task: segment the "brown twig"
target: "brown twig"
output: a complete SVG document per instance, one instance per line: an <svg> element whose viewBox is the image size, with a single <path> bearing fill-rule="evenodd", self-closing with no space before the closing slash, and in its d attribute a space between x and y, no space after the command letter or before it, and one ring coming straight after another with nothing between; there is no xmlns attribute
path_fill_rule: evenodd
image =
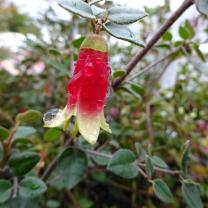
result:
<svg viewBox="0 0 208 208"><path fill-rule="evenodd" d="M155 92L155 87L158 82L159 82L161 78L168 68L172 61L172 57L170 57L162 68L159 72L154 79L149 80L149 82L147 84L146 95L145 93L146 99L147 104L148 102L148 101L153 95L154 90ZM147 113L148 115L148 111L146 111Z"/></svg>
<svg viewBox="0 0 208 208"><path fill-rule="evenodd" d="M80 208L79 202L78 201L71 191L67 189L65 189L65 192L68 198L72 203L74 208Z"/></svg>
<svg viewBox="0 0 208 208"><path fill-rule="evenodd" d="M179 175L181 172L179 170L175 170L165 169L157 167L154 167L154 170L157 171L170 174L173 175ZM146 164L138 162L137 165L140 167L145 168L146 166Z"/></svg>
<svg viewBox="0 0 208 208"><path fill-rule="evenodd" d="M150 70L154 67L163 62L169 58L170 58L174 55L178 53L180 50L181 52L182 47L180 47L176 49L171 52L167 55L158 60L157 60L149 65L148 65L143 68L138 72L134 74L133 75L133 76L127 78L129 79L124 82L129 82L133 80L142 75Z"/></svg>
<svg viewBox="0 0 208 208"><path fill-rule="evenodd" d="M182 4L171 16L161 27L158 31L150 40L147 44L145 48L144 48L135 55L130 61L126 67L126 72L124 76L116 80L113 84L113 87L115 91L130 73L138 63L157 42L162 36L175 22L190 6L194 4L194 0L185 0Z"/></svg>
<svg viewBox="0 0 208 208"><path fill-rule="evenodd" d="M148 180L149 180L149 179L148 175L144 172L142 168L138 167L138 170L140 174Z"/></svg>
<svg viewBox="0 0 208 208"><path fill-rule="evenodd" d="M99 156L110 159L112 158L112 155L100 152L92 150L82 150L89 154L97 156Z"/></svg>
<svg viewBox="0 0 208 208"><path fill-rule="evenodd" d="M19 125L17 122L11 131L8 137L4 142L3 140L3 156L1 161L0 162L0 169L3 169L7 162L9 155L10 150L13 137Z"/></svg>
<svg viewBox="0 0 208 208"><path fill-rule="evenodd" d="M151 107L150 103L147 103L146 106L146 116L147 126L147 130L149 138L150 145L151 144L153 144L154 137L153 134L152 119L151 112Z"/></svg>

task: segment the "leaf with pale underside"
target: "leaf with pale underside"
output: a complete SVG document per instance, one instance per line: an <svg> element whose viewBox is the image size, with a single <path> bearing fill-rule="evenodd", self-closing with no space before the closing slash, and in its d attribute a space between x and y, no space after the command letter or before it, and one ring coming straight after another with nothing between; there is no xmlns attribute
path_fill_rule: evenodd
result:
<svg viewBox="0 0 208 208"><path fill-rule="evenodd" d="M147 16L147 14L139 9L135 8L131 8L123 6L112 6L108 11L108 19L112 22L123 25L124 24L130 24L135 22Z"/></svg>
<svg viewBox="0 0 208 208"><path fill-rule="evenodd" d="M94 5L92 5L91 8L93 13L97 18L105 16L107 12L106 10Z"/></svg>
<svg viewBox="0 0 208 208"><path fill-rule="evenodd" d="M143 47L143 44L138 41L133 33L127 26L115 24L111 22L107 22L107 23L103 25L104 29L111 35L119 39L127 41L135 44L139 46Z"/></svg>
<svg viewBox="0 0 208 208"><path fill-rule="evenodd" d="M107 168L109 170L115 174L127 179L135 178L138 174L138 169L135 163L136 158L133 152L127 149L121 149L119 150L113 154L113 156L109 162Z"/></svg>
<svg viewBox="0 0 208 208"><path fill-rule="evenodd" d="M162 180L160 179L156 179L152 181L153 187L154 192L158 198L162 201L166 203L170 203L173 202L173 196L169 188L166 183Z"/></svg>
<svg viewBox="0 0 208 208"><path fill-rule="evenodd" d="M99 3L103 1L104 0L93 0L88 3L91 5L98 4Z"/></svg>
<svg viewBox="0 0 208 208"><path fill-rule="evenodd" d="M185 201L189 208L202 208L203 206L202 201L200 197L200 189L199 185L194 182L190 180L184 180L182 183L182 194Z"/></svg>
<svg viewBox="0 0 208 208"><path fill-rule="evenodd" d="M20 182L19 187L19 193L23 198L30 199L35 198L43 194L47 189L47 188L44 182L40 179L34 176L27 176Z"/></svg>
<svg viewBox="0 0 208 208"><path fill-rule="evenodd" d="M196 7L199 12L207 16L208 16L208 0L196 0Z"/></svg>
<svg viewBox="0 0 208 208"><path fill-rule="evenodd" d="M91 7L89 6L90 5L81 0L60 0L59 3L59 5L68 11L72 13L80 16L85 18L92 19L96 19L96 18L93 14Z"/></svg>

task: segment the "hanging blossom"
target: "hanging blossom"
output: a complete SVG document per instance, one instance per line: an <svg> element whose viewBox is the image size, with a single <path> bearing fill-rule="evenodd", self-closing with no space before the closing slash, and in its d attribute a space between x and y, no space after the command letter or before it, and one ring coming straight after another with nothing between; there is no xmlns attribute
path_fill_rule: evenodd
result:
<svg viewBox="0 0 208 208"><path fill-rule="evenodd" d="M46 113L44 117L45 127L52 127L63 126L68 123L69 119L73 116L76 116L76 120L80 134L91 144L95 144L96 142L101 128L107 132L111 133L109 126L106 122L104 115L104 108L106 101L107 93L109 82L110 70L108 60L108 48L106 40L100 35L91 34L86 37L81 46L77 63L76 62L74 73L72 78L69 82L67 88L68 95L68 99L66 107L62 110L55 110L52 114Z"/></svg>

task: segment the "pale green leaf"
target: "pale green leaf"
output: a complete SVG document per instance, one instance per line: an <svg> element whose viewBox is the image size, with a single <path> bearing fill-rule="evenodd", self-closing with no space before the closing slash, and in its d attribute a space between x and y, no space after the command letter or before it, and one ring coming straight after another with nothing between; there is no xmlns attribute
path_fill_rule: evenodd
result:
<svg viewBox="0 0 208 208"><path fill-rule="evenodd" d="M91 7L85 2L81 0L60 0L59 3L59 5L68 11L72 13L80 16L85 18L94 19L96 18L93 14Z"/></svg>
<svg viewBox="0 0 208 208"><path fill-rule="evenodd" d="M208 0L196 0L196 6L198 11L203 14L207 16L208 16Z"/></svg>
<svg viewBox="0 0 208 208"><path fill-rule="evenodd" d="M105 30L111 35L119 39L121 39L135 44L139 46L143 47L143 44L138 41L133 33L128 27L123 25L119 25L109 22L107 22L107 23L103 25Z"/></svg>
<svg viewBox="0 0 208 208"><path fill-rule="evenodd" d="M26 126L19 126L17 129L16 133L15 133L13 138L15 139L20 138L25 138L30 136L36 132L36 129L32 128L34 127Z"/></svg>
<svg viewBox="0 0 208 208"><path fill-rule="evenodd" d="M44 193L47 189L47 188L44 182L40 179L36 177L32 176L29 176L25 178L20 182L19 189L20 196L23 196L21 197L29 199L37 197Z"/></svg>
<svg viewBox="0 0 208 208"><path fill-rule="evenodd" d="M135 163L136 158L133 152L129 150L125 149L121 149L116 152L115 152L113 156L109 162L107 168L109 170L115 174L128 179L135 178L138 174L138 169Z"/></svg>
<svg viewBox="0 0 208 208"><path fill-rule="evenodd" d="M173 202L173 196L169 188L163 180L160 179L156 179L152 181L153 187L154 192L158 198L162 201L166 203L170 203Z"/></svg>
<svg viewBox="0 0 208 208"><path fill-rule="evenodd" d="M154 167L151 159L148 155L146 158L146 164L145 168L147 175L151 178L152 177L154 172Z"/></svg>
<svg viewBox="0 0 208 208"><path fill-rule="evenodd" d="M181 168L184 176L187 176L188 172L189 159L190 147L190 141L188 141L184 144L183 151L181 162Z"/></svg>
<svg viewBox="0 0 208 208"><path fill-rule="evenodd" d="M65 188L69 188L70 189L77 185L80 181L84 178L88 164L88 161L86 155L83 151L69 148L68 147L61 155L58 161L57 167L56 168L52 175L49 179L49 183L53 186L59 189Z"/></svg>
<svg viewBox="0 0 208 208"><path fill-rule="evenodd" d="M147 16L147 14L139 9L135 8L131 8L124 6L114 6L110 8L109 7L108 14L108 19L112 22L116 23L117 24L130 24L135 22Z"/></svg>
<svg viewBox="0 0 208 208"><path fill-rule="evenodd" d="M107 11L106 10L94 5L91 6L91 7L93 14L97 17L102 17L106 15Z"/></svg>
<svg viewBox="0 0 208 208"><path fill-rule="evenodd" d="M189 208L203 208L203 206L200 196L200 192L199 185L195 184L195 183L188 180L184 180L182 184L182 193L183 197Z"/></svg>
<svg viewBox="0 0 208 208"><path fill-rule="evenodd" d="M168 166L161 158L157 156L153 156L152 158L151 156L151 159L154 165L162 168L168 168Z"/></svg>
<svg viewBox="0 0 208 208"><path fill-rule="evenodd" d="M34 110L27 110L29 111L25 111L24 113L19 113L16 117L16 121L20 124L30 124L36 122L41 121L43 116L41 112Z"/></svg>

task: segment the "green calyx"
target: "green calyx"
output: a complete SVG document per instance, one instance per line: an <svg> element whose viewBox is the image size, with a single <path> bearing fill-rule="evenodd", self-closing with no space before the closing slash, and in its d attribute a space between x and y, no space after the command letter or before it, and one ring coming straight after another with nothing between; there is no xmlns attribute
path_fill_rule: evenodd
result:
<svg viewBox="0 0 208 208"><path fill-rule="evenodd" d="M81 49L85 48L92 49L98 51L104 52L108 52L108 48L107 41L100 35L94 34L90 34L88 35L87 35L80 48Z"/></svg>

